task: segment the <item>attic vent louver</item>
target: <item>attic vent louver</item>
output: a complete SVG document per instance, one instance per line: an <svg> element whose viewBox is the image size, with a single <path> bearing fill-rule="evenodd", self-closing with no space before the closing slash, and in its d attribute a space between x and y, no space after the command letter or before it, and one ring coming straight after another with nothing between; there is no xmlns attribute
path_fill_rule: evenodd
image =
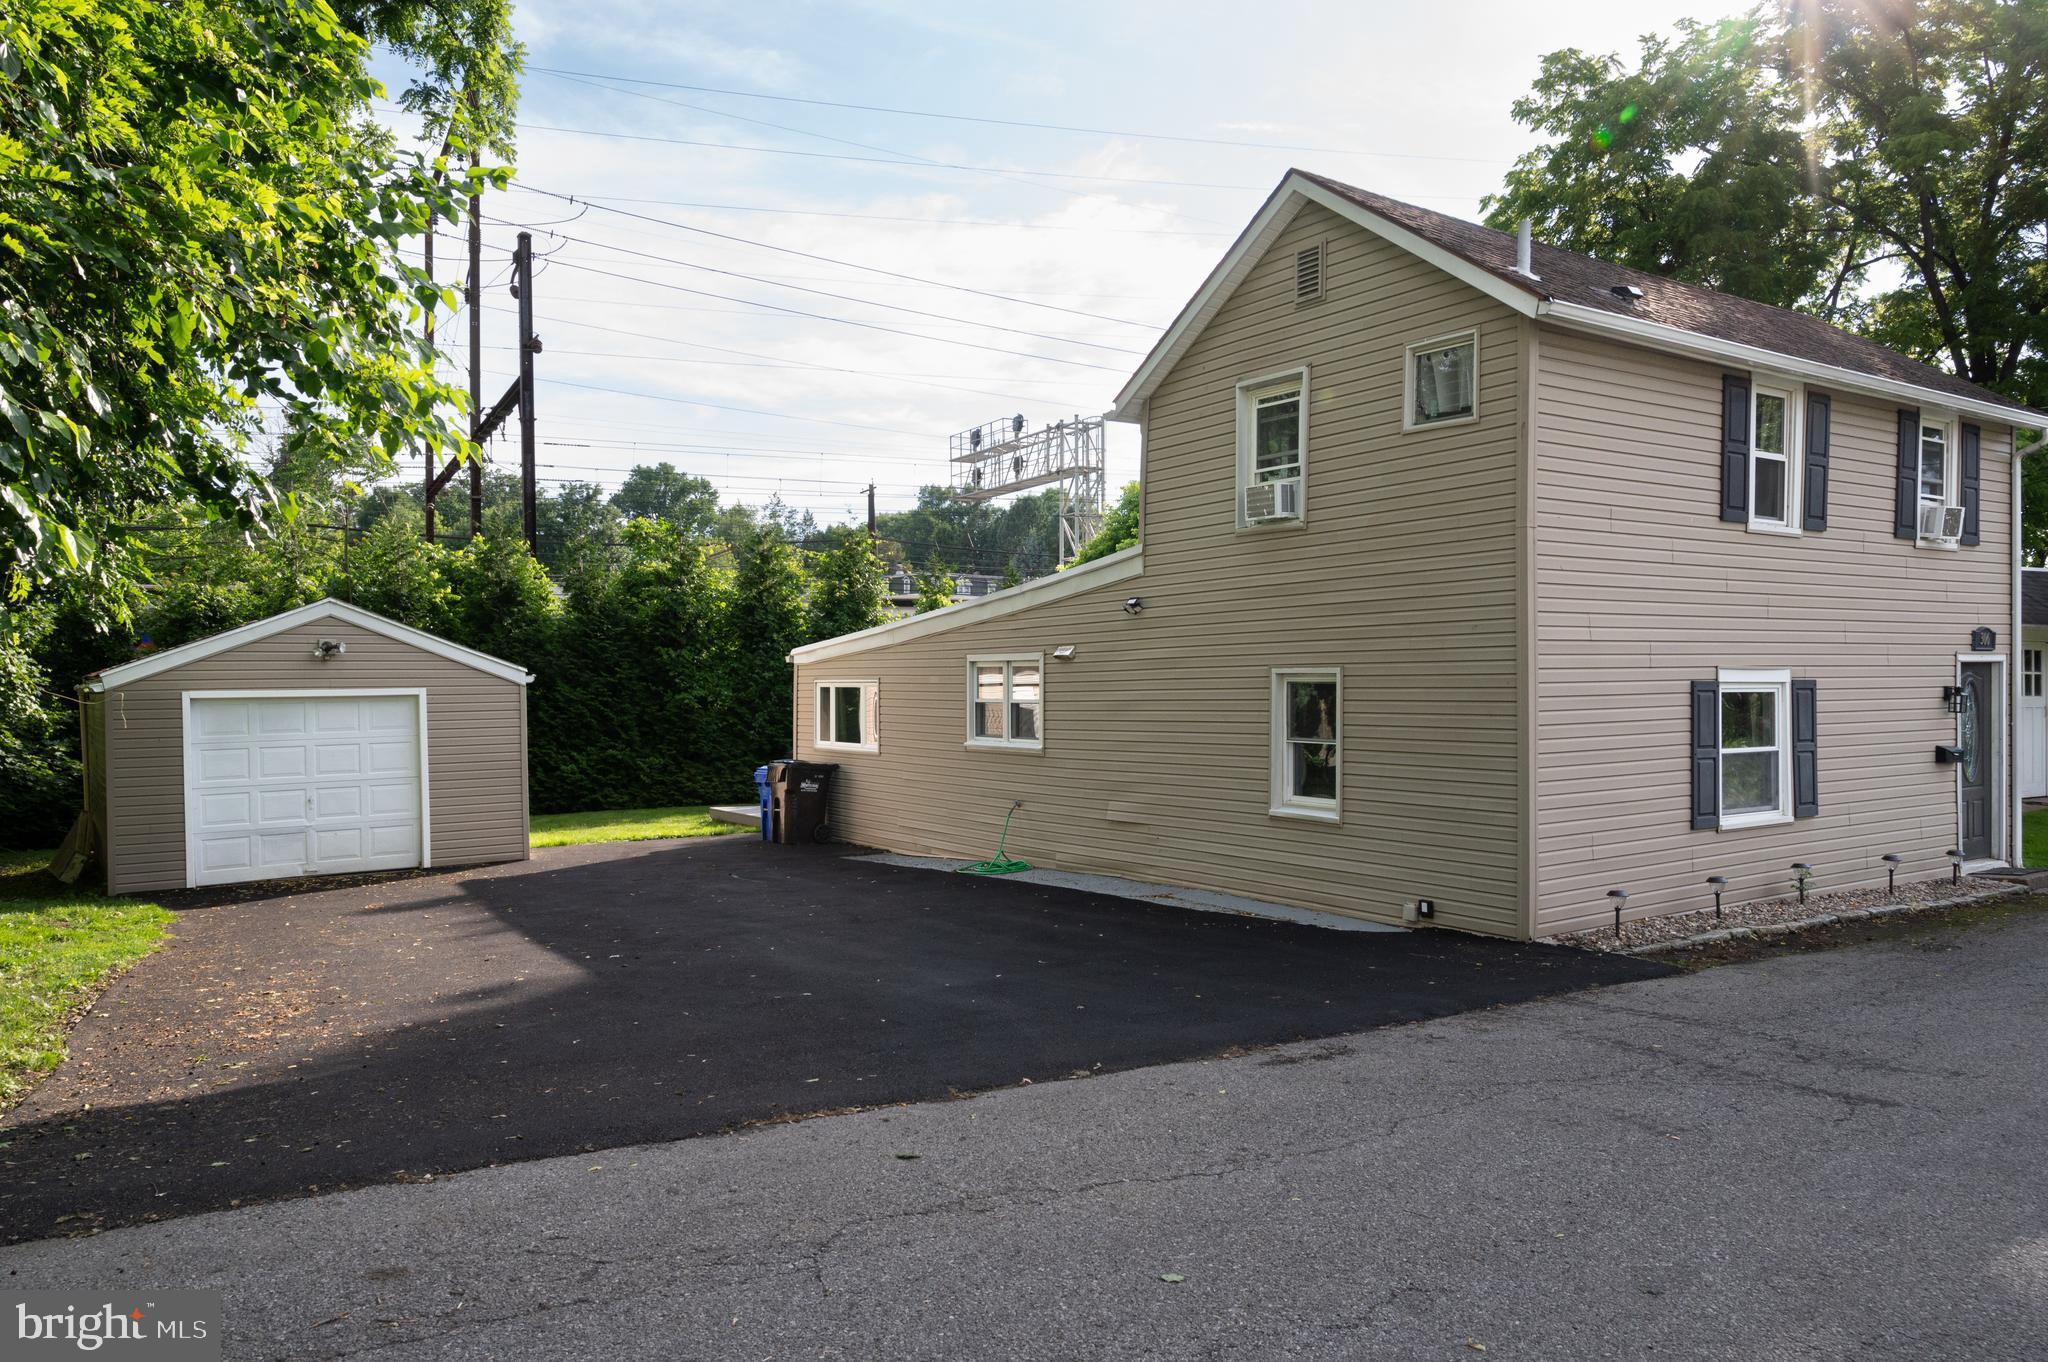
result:
<svg viewBox="0 0 2048 1362"><path fill-rule="evenodd" d="M1610 291L1614 296L1630 301L1640 300L1645 296L1643 290L1636 286L1628 284L1618 284L1611 286Z"/></svg>
<svg viewBox="0 0 2048 1362"><path fill-rule="evenodd" d="M1295 291L1297 301L1309 301L1321 298L1323 294L1323 245L1319 244L1297 251L1295 267Z"/></svg>

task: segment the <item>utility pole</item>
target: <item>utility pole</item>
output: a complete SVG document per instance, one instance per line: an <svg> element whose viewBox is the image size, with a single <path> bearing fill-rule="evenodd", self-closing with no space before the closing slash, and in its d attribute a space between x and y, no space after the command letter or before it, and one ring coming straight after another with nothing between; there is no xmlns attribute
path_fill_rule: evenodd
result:
<svg viewBox="0 0 2048 1362"><path fill-rule="evenodd" d="M518 233L515 260L519 323L519 411L521 424L522 510L524 535L530 550L537 555L536 474L536 445L533 356L540 346L533 332L532 271L532 238L528 231Z"/></svg>
<svg viewBox="0 0 2048 1362"><path fill-rule="evenodd" d="M430 544L435 536L435 464L430 454L425 461L423 476L424 500L424 537ZM434 281L435 259L435 232L438 214L430 210L425 236L423 255L423 267L430 283ZM431 354L435 344L434 312L430 308L426 311L423 329L426 342Z"/></svg>
<svg viewBox="0 0 2048 1362"><path fill-rule="evenodd" d="M878 539L878 532L876 508L876 485L871 482L866 489L867 507L867 526L871 541Z"/></svg>
<svg viewBox="0 0 2048 1362"><path fill-rule="evenodd" d="M469 270L466 294L468 301L468 361L472 429L481 417L482 376L481 365L481 259L482 243L481 220L481 192L476 188L473 174L473 191L468 202L468 230ZM480 536L483 528L483 462L480 449L470 463L470 529L472 538ZM470 166L473 173L479 168L481 149L476 129L478 100L474 87L466 91L466 101L471 117Z"/></svg>

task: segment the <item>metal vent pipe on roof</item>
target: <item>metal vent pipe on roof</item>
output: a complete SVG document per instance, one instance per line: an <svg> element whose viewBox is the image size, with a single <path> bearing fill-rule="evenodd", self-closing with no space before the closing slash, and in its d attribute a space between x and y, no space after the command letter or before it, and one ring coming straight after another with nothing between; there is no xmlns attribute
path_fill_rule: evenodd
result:
<svg viewBox="0 0 2048 1362"><path fill-rule="evenodd" d="M1525 217L1519 221L1517 231L1517 254L1516 271L1526 277L1533 279L1537 278L1532 268L1532 240L1533 224L1532 219Z"/></svg>

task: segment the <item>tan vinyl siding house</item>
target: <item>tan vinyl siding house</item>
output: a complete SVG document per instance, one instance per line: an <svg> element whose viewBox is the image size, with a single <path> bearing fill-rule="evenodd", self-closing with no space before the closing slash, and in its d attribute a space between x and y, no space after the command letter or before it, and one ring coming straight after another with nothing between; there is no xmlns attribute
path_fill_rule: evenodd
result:
<svg viewBox="0 0 2048 1362"><path fill-rule="evenodd" d="M1883 853L1901 853L1909 877L1944 872L1958 837L1958 768L1933 759L1959 732L1943 691L1958 684L1974 628L2013 629L2012 425L2024 409L1815 322L1538 246L1525 269L1509 236L1292 172L1126 387L1113 414L1143 430L1143 547L996 596L795 651L795 751L840 765L833 824L844 840L915 854L986 856L1015 800L1008 850L1036 864L1212 889L1390 923L1427 898L1440 925L1512 936L1554 935L1605 919L1608 889L1627 888L1632 916L1699 907L1707 874L1726 875L1735 900L1786 892L1792 861L1810 862L1824 887L1883 881ZM1946 548L1894 535L1910 490L1899 411L1947 422L1949 500L1974 504L1974 541ZM1037 740L996 746L974 740L977 680L996 701L1024 695ZM1299 477L1292 511L1250 524L1252 483ZM857 692L861 743L835 743L818 698ZM1720 740L1719 716L1785 734L1767 755ZM1289 785L1299 762L1335 744L1334 787ZM1814 434L1776 435L1776 413L1832 412ZM1777 810L1744 811L1768 769L1782 774ZM1964 492L1959 444L1968 423L1981 476ZM1993 761L2004 782L2009 750L2001 692ZM1775 469L1788 525L1763 525ZM2012 856L2013 820L2002 820L1985 859ZM1321 288L1301 297L1303 252L1317 252ZM1739 388L1743 444L1729 440Z"/></svg>
<svg viewBox="0 0 2048 1362"><path fill-rule="evenodd" d="M517 860L527 856L525 671L515 666L335 601L321 601L232 632L106 670L86 686L88 788L109 892L135 892L304 874ZM324 641L342 646L323 658L315 650Z"/></svg>

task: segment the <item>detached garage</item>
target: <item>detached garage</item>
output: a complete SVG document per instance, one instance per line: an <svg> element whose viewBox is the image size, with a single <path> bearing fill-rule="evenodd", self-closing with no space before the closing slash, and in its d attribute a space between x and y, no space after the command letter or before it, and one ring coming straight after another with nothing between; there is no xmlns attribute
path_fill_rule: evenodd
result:
<svg viewBox="0 0 2048 1362"><path fill-rule="evenodd" d="M87 794L110 893L145 891L301 876L525 859L528 854L525 687L533 678L522 668L341 602L324 599L246 626L101 671L84 686Z"/></svg>

